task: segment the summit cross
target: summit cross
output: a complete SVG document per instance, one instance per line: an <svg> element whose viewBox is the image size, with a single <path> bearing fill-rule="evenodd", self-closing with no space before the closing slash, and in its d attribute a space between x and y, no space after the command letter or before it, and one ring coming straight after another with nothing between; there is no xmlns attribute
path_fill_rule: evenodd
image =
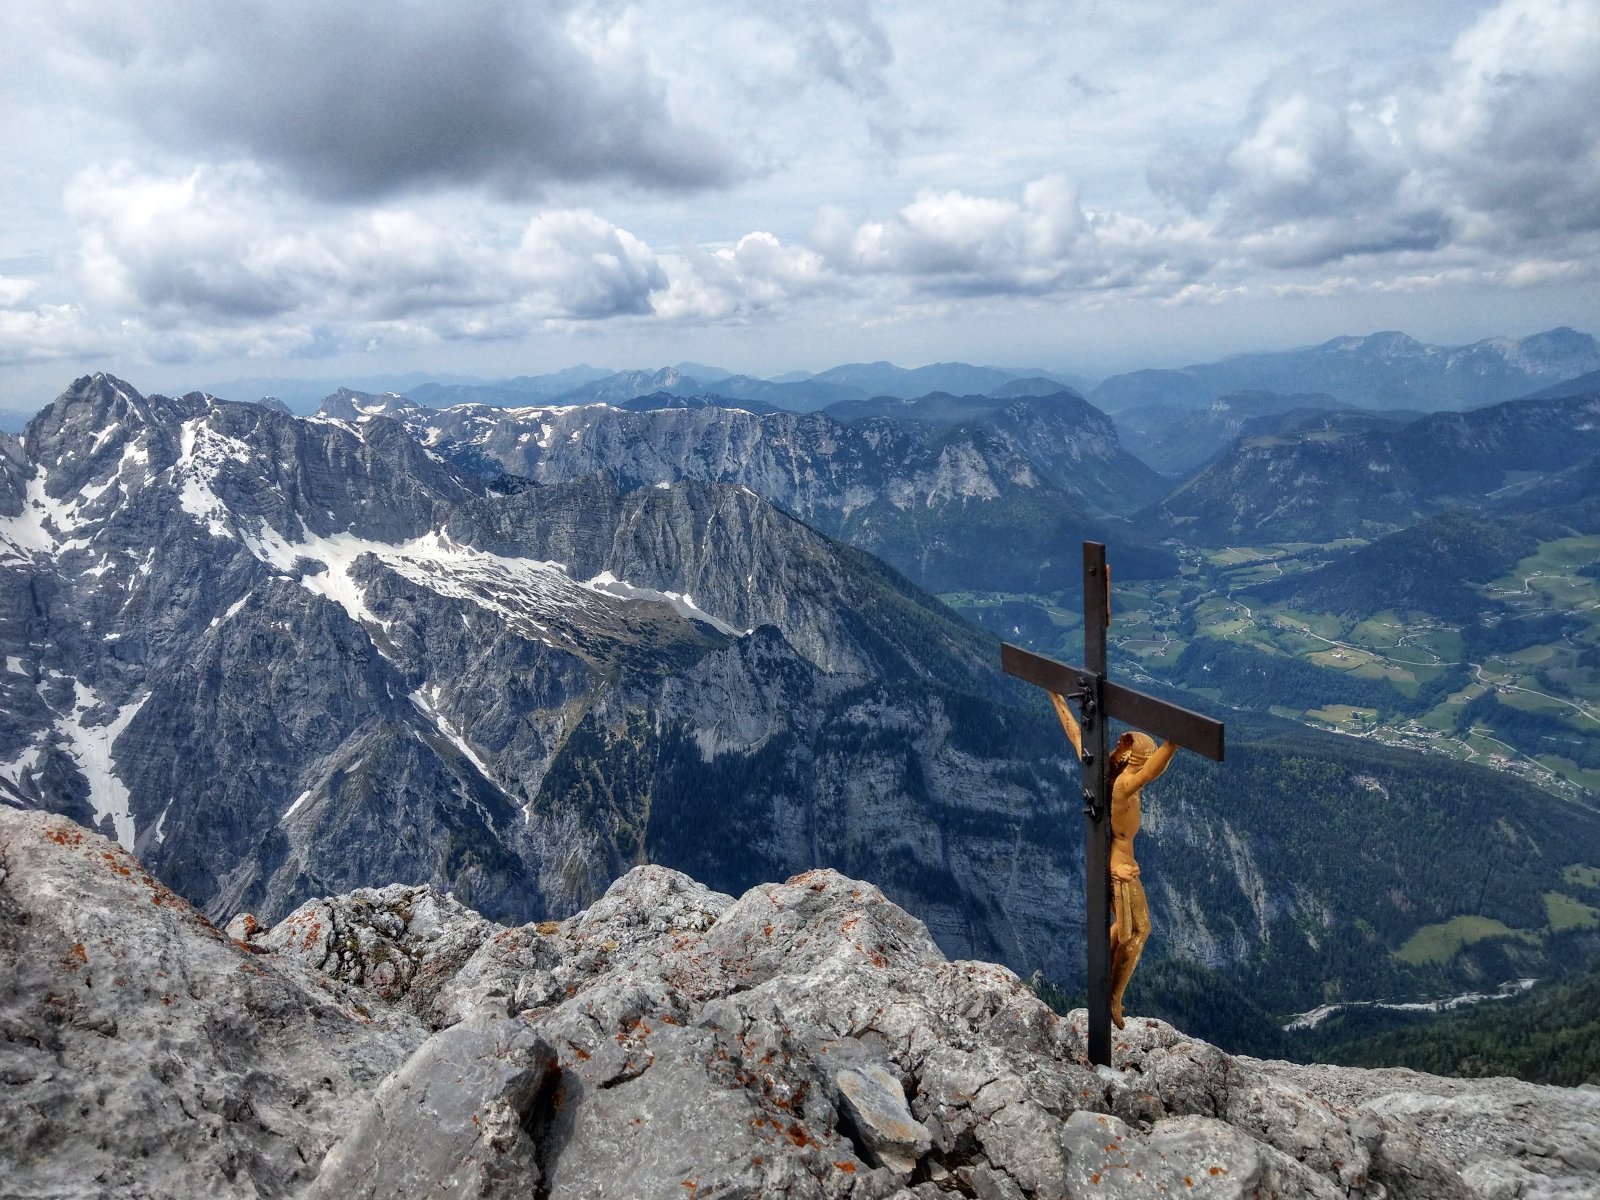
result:
<svg viewBox="0 0 1600 1200"><path fill-rule="evenodd" d="M1002 644L1001 661L1004 672L1043 688L1053 696L1070 738L1075 730L1064 700L1077 700L1081 714L1081 767L1085 822L1088 1013L1088 1051L1091 1064L1111 1066L1112 986L1111 902L1112 776L1108 742L1109 720L1116 719L1219 762L1224 756L1224 727L1220 722L1115 683L1107 679L1106 638L1110 620L1110 575L1103 543L1083 542L1084 668L1069 666L1009 644Z"/></svg>

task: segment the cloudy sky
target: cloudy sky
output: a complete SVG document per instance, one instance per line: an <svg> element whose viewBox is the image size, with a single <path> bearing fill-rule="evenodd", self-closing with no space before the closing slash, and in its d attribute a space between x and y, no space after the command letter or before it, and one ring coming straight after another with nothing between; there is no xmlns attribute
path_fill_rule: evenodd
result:
<svg viewBox="0 0 1600 1200"><path fill-rule="evenodd" d="M1336 3L1013 0L642 0L393 0L386 4L315 0L8 0L0 12L0 89L9 137L0 164L0 406L37 406L82 370L108 368L153 391L270 375L333 377L416 370L495 377L588 362L623 368L699 359L762 375L880 357L911 365L950 358L1101 373L1392 328L1447 343L1568 324L1600 334L1600 0L1340 0Z"/></svg>

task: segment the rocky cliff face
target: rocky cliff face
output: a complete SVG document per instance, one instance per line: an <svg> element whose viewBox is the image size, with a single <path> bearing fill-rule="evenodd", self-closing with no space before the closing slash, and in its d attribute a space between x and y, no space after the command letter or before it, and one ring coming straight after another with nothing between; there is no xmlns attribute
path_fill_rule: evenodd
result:
<svg viewBox="0 0 1600 1200"><path fill-rule="evenodd" d="M951 948L1066 973L1057 949L1078 913L1069 863L1035 797L1067 795L1065 767L1027 737L1028 720L1001 705L960 720L1000 677L980 638L880 564L825 538L739 486L687 484L622 493L605 479L496 492L457 472L390 420L359 411L313 420L203 396L145 397L120 380L81 379L0 456L0 800L65 813L139 853L165 883L219 919L246 906L274 920L311 895L392 879L448 889L494 916L560 916L595 900L614 877L645 860L692 867L733 888L823 862L874 876L919 910Z"/></svg>
<svg viewBox="0 0 1600 1200"><path fill-rule="evenodd" d="M1110 419L1072 393L1015 399L953 426L879 416L844 423L825 413L751 412L721 404L641 409L593 404L505 409L470 404L440 411L391 397L341 392L323 406L325 416L367 413L397 418L421 442L467 469L489 474L502 471L543 482L564 482L605 472L625 488L668 485L684 480L737 484L843 541L878 555L930 590L1016 586L1017 556L1006 553L1012 542L1036 551L1022 556L1037 571L1039 545L1070 545L1083 536L1103 536L1109 514L1126 513L1165 494L1167 482L1122 447ZM1142 540L1129 528L1118 540Z"/></svg>
<svg viewBox="0 0 1600 1200"><path fill-rule="evenodd" d="M636 868L587 910L559 923L501 927L428 888L396 886L311 901L268 929L242 916L222 932L159 883L126 851L60 817L0 809L0 1176L14 1196L552 1196L1034 1197L1527 1198L1586 1196L1600 1158L1600 1097L1595 1092L1236 1059L1159 1022L1134 1016L1116 1041L1114 1069L1086 1066L1081 1014L1055 1016L1005 967L944 958L923 926L868 885L822 870L726 897L664 868Z"/></svg>

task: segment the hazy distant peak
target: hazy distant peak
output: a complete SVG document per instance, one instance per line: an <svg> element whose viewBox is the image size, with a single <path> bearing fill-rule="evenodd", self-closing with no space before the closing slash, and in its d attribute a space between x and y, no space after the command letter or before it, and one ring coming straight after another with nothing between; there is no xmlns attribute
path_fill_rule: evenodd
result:
<svg viewBox="0 0 1600 1200"><path fill-rule="evenodd" d="M1017 398L1049 396L1066 393L1081 399L1081 394L1076 390L1056 380L1042 376L1029 376L1011 380L991 390L988 395L997 398Z"/></svg>
<svg viewBox="0 0 1600 1200"><path fill-rule="evenodd" d="M1113 377L1092 390L1091 399L1107 411L1129 411L1137 407L1167 405L1200 408L1226 393L1250 390L1327 393L1343 403L1365 407L1463 410L1523 396L1549 384L1600 368L1600 346L1589 336L1563 327L1522 338L1489 338L1464 346L1430 346L1398 330L1334 338L1316 346L1294 350L1245 354L1174 370L1144 370Z"/></svg>

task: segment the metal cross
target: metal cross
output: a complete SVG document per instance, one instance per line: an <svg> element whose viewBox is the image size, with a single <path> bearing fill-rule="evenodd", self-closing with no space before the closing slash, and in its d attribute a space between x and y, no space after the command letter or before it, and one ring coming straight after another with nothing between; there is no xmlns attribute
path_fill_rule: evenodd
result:
<svg viewBox="0 0 1600 1200"><path fill-rule="evenodd" d="M1071 667L1006 643L1002 645L1001 663L1007 673L1079 703L1081 715L1083 800L1085 817L1088 1004L1088 1048L1091 1064L1111 1065L1110 895L1111 883L1109 864L1111 839L1108 725L1111 717L1220 762L1224 753L1224 726L1216 721L1107 680L1106 631L1109 625L1110 578L1103 543L1083 542L1085 668Z"/></svg>

